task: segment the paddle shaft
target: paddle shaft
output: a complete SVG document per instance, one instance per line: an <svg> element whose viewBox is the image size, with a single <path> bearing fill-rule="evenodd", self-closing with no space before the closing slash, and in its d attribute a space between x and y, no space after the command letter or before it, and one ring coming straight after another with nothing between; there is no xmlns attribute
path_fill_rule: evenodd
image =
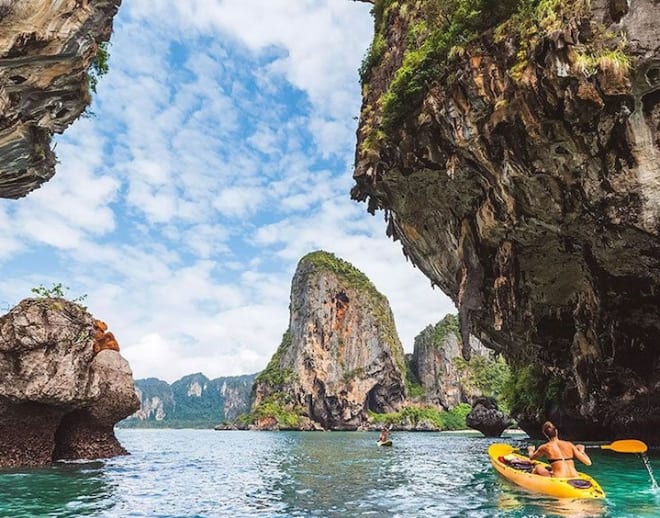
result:
<svg viewBox="0 0 660 518"><path fill-rule="evenodd" d="M642 441L634 439L627 439L623 440L618 440L608 444L596 445L588 445L584 448L595 448L611 450L620 453L644 453L648 450L648 446Z"/></svg>

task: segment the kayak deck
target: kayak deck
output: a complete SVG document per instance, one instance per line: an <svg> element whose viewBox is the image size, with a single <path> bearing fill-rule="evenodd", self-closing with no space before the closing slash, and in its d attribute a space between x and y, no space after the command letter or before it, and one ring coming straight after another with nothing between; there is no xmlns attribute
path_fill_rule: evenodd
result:
<svg viewBox="0 0 660 518"><path fill-rule="evenodd" d="M584 498L599 499L605 497L605 493L597 482L589 476L580 472L578 477L568 478L548 477L531 473L534 465L539 464L550 469L548 464L536 461L532 461L527 457L515 453L513 447L507 444L497 443L491 445L487 451L492 465L500 474L515 484L532 491L562 498Z"/></svg>
<svg viewBox="0 0 660 518"><path fill-rule="evenodd" d="M392 446L392 441L390 440L386 440L388 441L377 441L377 445L380 446Z"/></svg>

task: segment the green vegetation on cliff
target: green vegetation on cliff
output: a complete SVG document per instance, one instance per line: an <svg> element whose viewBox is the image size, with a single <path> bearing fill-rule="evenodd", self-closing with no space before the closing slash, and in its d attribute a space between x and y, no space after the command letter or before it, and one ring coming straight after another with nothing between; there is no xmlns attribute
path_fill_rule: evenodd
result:
<svg viewBox="0 0 660 518"><path fill-rule="evenodd" d="M300 421L304 411L302 407L294 405L289 395L282 392L275 392L261 402L249 413L241 415L236 419L236 423L242 426L256 423L260 420L270 418L276 419L280 428L290 428L294 429L300 427Z"/></svg>
<svg viewBox="0 0 660 518"><path fill-rule="evenodd" d="M53 283L51 287L47 289L42 283L37 287L32 288L31 291L38 298L62 298L74 303L81 307L83 310L87 310L86 306L82 305L82 303L87 297L87 293L72 299L68 294L70 288L60 283Z"/></svg>
<svg viewBox="0 0 660 518"><path fill-rule="evenodd" d="M370 422L380 425L405 427L409 426L414 428L427 423L441 430L459 430L467 428L466 421L466 417L469 413L471 409L470 405L463 403L448 411L439 410L438 408L429 406L408 406L403 408L398 412L382 414L371 412L368 413Z"/></svg>
<svg viewBox="0 0 660 518"><path fill-rule="evenodd" d="M109 50L108 52L109 42L100 42L98 44L97 53L91 65L88 73L89 75L89 87L92 92L96 93L97 84L100 77L108 73L109 69Z"/></svg>
<svg viewBox="0 0 660 518"><path fill-rule="evenodd" d="M325 251L315 251L304 256L299 263L298 271L303 273L301 281L305 282L308 276L322 272L332 272L345 282L348 287L366 295L370 301L369 307L364 309L371 312L379 324L383 341L389 345L391 353L403 377L406 372L406 364L403 349L400 343L393 316L387 298L381 293L376 288L366 275L347 261L337 257L333 254ZM306 268L305 265L311 265L311 268Z"/></svg>
<svg viewBox="0 0 660 518"><path fill-rule="evenodd" d="M200 373L185 376L171 384L157 378L137 379L135 385L141 400L141 410L119 423L119 427L144 428L209 428L221 422L232 420L249 409L251 389L255 376L249 375L222 377L210 379Z"/></svg>
<svg viewBox="0 0 660 518"><path fill-rule="evenodd" d="M333 254L328 252L319 250L310 253L302 257L299 263L301 265L306 263L312 265L314 271L327 271L332 272L347 281L348 285L356 290L368 292L371 295L386 302L386 298L378 291L366 275L347 261L337 257Z"/></svg>
<svg viewBox="0 0 660 518"><path fill-rule="evenodd" d="M460 329L457 315L448 314L439 322L433 327L432 334L432 345L437 348L442 346L444 343L446 338L450 333L455 335L460 341Z"/></svg>
<svg viewBox="0 0 660 518"><path fill-rule="evenodd" d="M456 358L456 365L461 375L461 383L468 392L475 393L480 393L485 396L492 397L496 399L500 405L506 406L508 400L504 397L505 391L505 386L510 383L510 369L504 358L500 354L495 357L478 355L473 355L469 362L460 357Z"/></svg>
<svg viewBox="0 0 660 518"><path fill-rule="evenodd" d="M396 15L398 19L397 27L406 32L406 42L401 63L387 63L385 67L395 64L396 70L386 72L392 79L377 103L381 108L379 124L372 118L369 106L363 114L363 134L362 151L372 148L399 128L404 120L418 109L425 94L435 82L450 84L455 80L455 73L446 63L464 54L468 46L487 31L494 29L494 40L500 42L506 38L512 39L518 50L510 71L513 80L520 80L539 37L558 29L568 16L575 18L585 11L588 2L584 0L430 0L376 0L373 10L375 21L375 36L360 68L360 76L365 93L376 67L385 62L394 26L390 19ZM627 72L629 63L621 45L625 45L618 36L606 33L603 27L597 27L590 45L579 45L578 56L587 72L592 73L597 69L612 71L620 75Z"/></svg>
<svg viewBox="0 0 660 518"><path fill-rule="evenodd" d="M418 400L424 397L425 391L420 381L415 373L412 368L411 361L406 360L406 369L405 373L406 377L406 392L408 398L414 400Z"/></svg>
<svg viewBox="0 0 660 518"><path fill-rule="evenodd" d="M270 387L279 390L285 383L291 379L293 372L291 369L283 369L281 366L281 360L284 353L288 350L292 343L292 334L288 329L283 335L280 345L266 367L255 379L255 383L268 385Z"/></svg>
<svg viewBox="0 0 660 518"><path fill-rule="evenodd" d="M558 377L547 376L535 363L521 366L511 366L509 376L503 386L503 400L512 415L538 413L542 415L548 410L560 402L565 388L565 381Z"/></svg>
<svg viewBox="0 0 660 518"><path fill-rule="evenodd" d="M483 31L498 24L518 10L520 6L534 0L422 0L415 3L415 10L424 12L424 16L415 21L410 20L408 44L401 65L396 72L387 92L382 97L382 123L384 131L389 132L401 124L403 118L418 106L431 83L441 77L444 65L453 47L462 46L475 38ZM391 11L397 9L399 17L406 19L410 16L408 5L412 2L384 0L377 0L374 9L376 32L374 40L360 70L362 81L370 79L371 68L379 63L386 47L381 41L385 39L385 32L388 28L386 21Z"/></svg>

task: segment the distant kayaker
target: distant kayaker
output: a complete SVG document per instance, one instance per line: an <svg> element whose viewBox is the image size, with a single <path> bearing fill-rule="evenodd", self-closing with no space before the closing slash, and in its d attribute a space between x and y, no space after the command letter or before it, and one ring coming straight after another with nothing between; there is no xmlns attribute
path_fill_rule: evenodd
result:
<svg viewBox="0 0 660 518"><path fill-rule="evenodd" d="M387 442L388 440L388 436L389 432L386 428L382 428L380 434L378 441L378 442L383 443Z"/></svg>
<svg viewBox="0 0 660 518"><path fill-rule="evenodd" d="M545 457L553 469L549 470L540 465L536 465L534 469L534 473L545 476L562 477L577 477L578 473L574 464L574 458L576 458L586 465L591 465L591 460L585 452L584 446L580 444L576 445L568 441L559 440L557 428L551 422L547 421L542 425L542 431L548 442L535 449L534 446L529 446L528 449L530 459L534 460L540 457Z"/></svg>

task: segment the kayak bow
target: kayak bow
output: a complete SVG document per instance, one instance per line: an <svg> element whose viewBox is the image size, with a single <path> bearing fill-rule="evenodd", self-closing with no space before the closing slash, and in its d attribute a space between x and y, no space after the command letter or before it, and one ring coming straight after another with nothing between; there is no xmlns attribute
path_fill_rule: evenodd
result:
<svg viewBox="0 0 660 518"><path fill-rule="evenodd" d="M500 443L496 443L489 446L488 453L492 465L500 474L512 482L528 490L561 498L583 498L600 499L605 497L605 493L597 482L589 476L583 473L579 473L578 477L568 478L548 477L531 473L532 464L540 464L547 468L551 467L547 464L530 460L529 458L516 453L511 445Z"/></svg>

